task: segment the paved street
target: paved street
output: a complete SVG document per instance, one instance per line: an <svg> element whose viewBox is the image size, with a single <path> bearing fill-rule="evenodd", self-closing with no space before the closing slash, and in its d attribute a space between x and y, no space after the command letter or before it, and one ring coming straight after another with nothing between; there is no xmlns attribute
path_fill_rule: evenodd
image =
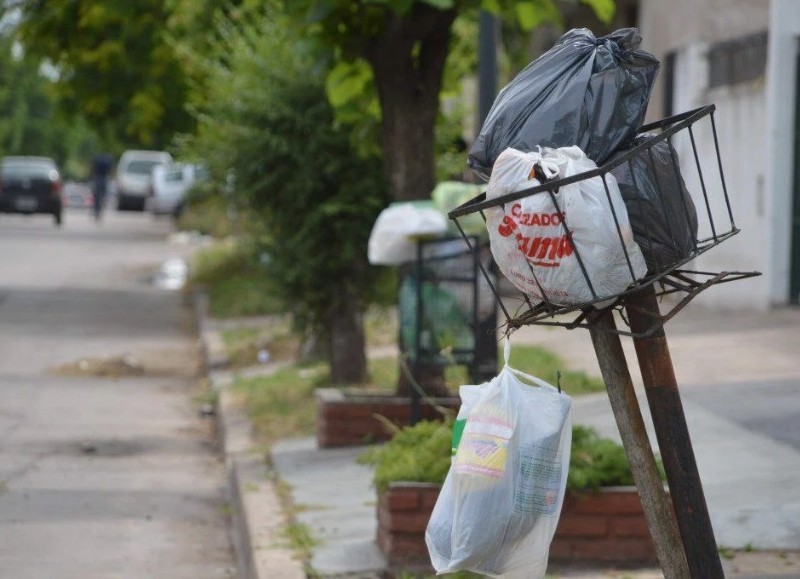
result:
<svg viewBox="0 0 800 579"><path fill-rule="evenodd" d="M800 550L800 352L800 308L786 308L763 312L744 311L716 312L691 304L665 327L701 477L718 544L730 548ZM515 341L541 344L559 353L570 366L600 375L588 331L526 327L513 336ZM619 438L606 395L593 395L575 400L575 420L597 427L605 436ZM641 388L641 377L631 339L621 338L634 383ZM647 424L651 424L646 401L640 393L640 402ZM651 431L652 445L657 446ZM792 571L800 576L799 568Z"/></svg>
<svg viewBox="0 0 800 579"><path fill-rule="evenodd" d="M223 470L214 446L212 424L198 416L198 356L189 308L180 292L156 288L149 280L163 260L188 254L191 248L166 241L171 229L169 221L155 221L149 214L108 212L103 223L97 226L85 211L69 210L62 229L54 228L50 218L0 215L0 577L5 579L186 578L233 577Z"/></svg>

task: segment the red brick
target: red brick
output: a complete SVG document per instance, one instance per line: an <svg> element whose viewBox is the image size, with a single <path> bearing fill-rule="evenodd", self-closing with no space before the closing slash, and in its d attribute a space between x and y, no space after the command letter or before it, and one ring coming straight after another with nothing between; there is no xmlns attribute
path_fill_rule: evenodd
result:
<svg viewBox="0 0 800 579"><path fill-rule="evenodd" d="M379 547L384 553L388 553L391 551L392 541L392 535L388 530L383 527L379 525L377 532L377 543Z"/></svg>
<svg viewBox="0 0 800 579"><path fill-rule="evenodd" d="M611 532L614 536L626 538L627 537L650 538L650 533L645 519L643 515L639 516L633 516L629 515L625 516L620 515L613 518L611 525Z"/></svg>
<svg viewBox="0 0 800 579"><path fill-rule="evenodd" d="M432 511L438 499L441 489L440 487L434 488L428 488L420 489L419 493L420 495L420 508L432 513Z"/></svg>
<svg viewBox="0 0 800 579"><path fill-rule="evenodd" d="M602 514L606 513L617 514L635 514L643 512L641 503L638 494L635 490L615 491L609 491L605 490L596 493L592 493L587 495L574 497L574 502L570 501L570 509L577 513L586 514Z"/></svg>
<svg viewBox="0 0 800 579"><path fill-rule="evenodd" d="M608 517L597 515L583 515L570 513L568 514L562 514L556 532L556 536L571 537L605 537L609 531Z"/></svg>
<svg viewBox="0 0 800 579"><path fill-rule="evenodd" d="M336 420L340 419L347 420L352 420L363 419L372 417L372 409L367 406L348 404L330 404L325 407L325 416L327 416L328 420Z"/></svg>
<svg viewBox="0 0 800 579"><path fill-rule="evenodd" d="M392 514L384 502L379 501L377 508L377 517L378 525L379 529L384 529L389 533Z"/></svg>
<svg viewBox="0 0 800 579"><path fill-rule="evenodd" d="M396 532L402 532L407 533L418 532L424 535L430 517L430 513L420 512L402 511L404 512L395 512L391 513L391 518L387 522L387 527L389 531Z"/></svg>
<svg viewBox="0 0 800 579"><path fill-rule="evenodd" d="M389 488L383 495L381 500L387 505L390 510L395 511L417 510L421 505L421 499L419 491L413 488L404 488Z"/></svg>
<svg viewBox="0 0 800 579"><path fill-rule="evenodd" d="M426 544L423 537L418 537L399 534L401 535L393 535L388 545L389 549L385 553L391 566L415 565L430 565L430 560Z"/></svg>
<svg viewBox="0 0 800 579"><path fill-rule="evenodd" d="M572 539L568 538L561 538L556 535L551 543L549 551L549 559L555 561L564 561L572 559Z"/></svg>
<svg viewBox="0 0 800 579"><path fill-rule="evenodd" d="M570 542L572 549L572 557L574 561L602 563L609 563L624 564L649 562L655 560L655 554L652 545L647 541L640 539L574 539Z"/></svg>
<svg viewBox="0 0 800 579"><path fill-rule="evenodd" d="M382 415L398 426L409 424L410 404L408 399L385 396L362 396L357 399L349 399L345 396L330 400L321 397L317 398L317 437L319 448L328 448L363 444L368 441L385 441L391 437L391 433L386 431L385 426L375 418L375 414ZM427 418L438 418L441 414L429 404L422 404L422 415ZM459 401L455 397L443 400L437 400L436 403L452 409L458 409Z"/></svg>

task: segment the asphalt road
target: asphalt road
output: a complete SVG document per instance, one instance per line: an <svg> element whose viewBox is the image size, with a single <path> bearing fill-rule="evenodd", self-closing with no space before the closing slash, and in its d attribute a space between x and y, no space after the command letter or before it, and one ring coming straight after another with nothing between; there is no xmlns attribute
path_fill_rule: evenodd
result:
<svg viewBox="0 0 800 579"><path fill-rule="evenodd" d="M0 577L5 579L182 578L202 579L234 576L222 463L215 446L211 423L196 412L202 391L198 377L199 360L189 307L181 292L159 289L149 281L164 259L186 256L193 248L168 242L171 224L140 213L108 213L103 223L95 224L84 210L69 210L62 229L55 228L50 217L0 215Z"/></svg>

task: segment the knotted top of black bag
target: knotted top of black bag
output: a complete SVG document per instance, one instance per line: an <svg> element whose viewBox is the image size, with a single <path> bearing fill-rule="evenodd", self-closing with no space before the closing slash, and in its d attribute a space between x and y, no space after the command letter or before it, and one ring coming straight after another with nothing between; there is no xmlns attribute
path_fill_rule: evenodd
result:
<svg viewBox="0 0 800 579"><path fill-rule="evenodd" d="M633 138L642 124L660 62L651 54L639 49L642 39L636 28L620 29L605 37L596 38L592 32L585 28L571 30L563 35L552 48L528 65L499 93L469 154L469 166L487 181L494 162L501 152L509 147L531 152L536 146L560 147L578 145L598 166L608 159L616 149Z"/></svg>

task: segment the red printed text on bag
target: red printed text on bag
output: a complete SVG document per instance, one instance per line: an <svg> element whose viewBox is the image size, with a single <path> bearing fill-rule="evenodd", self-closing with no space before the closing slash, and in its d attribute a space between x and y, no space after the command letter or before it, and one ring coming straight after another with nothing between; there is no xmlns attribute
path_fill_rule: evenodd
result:
<svg viewBox="0 0 800 579"><path fill-rule="evenodd" d="M561 258L570 256L573 252L573 247L568 234L557 236L544 236L540 235L526 236L519 229L519 225L545 227L561 225L564 213L551 213L523 212L520 204L516 203L511 208L511 215L505 215L498 227L498 233L505 238L514 234L518 244L518 248L532 264L547 267L559 267Z"/></svg>

